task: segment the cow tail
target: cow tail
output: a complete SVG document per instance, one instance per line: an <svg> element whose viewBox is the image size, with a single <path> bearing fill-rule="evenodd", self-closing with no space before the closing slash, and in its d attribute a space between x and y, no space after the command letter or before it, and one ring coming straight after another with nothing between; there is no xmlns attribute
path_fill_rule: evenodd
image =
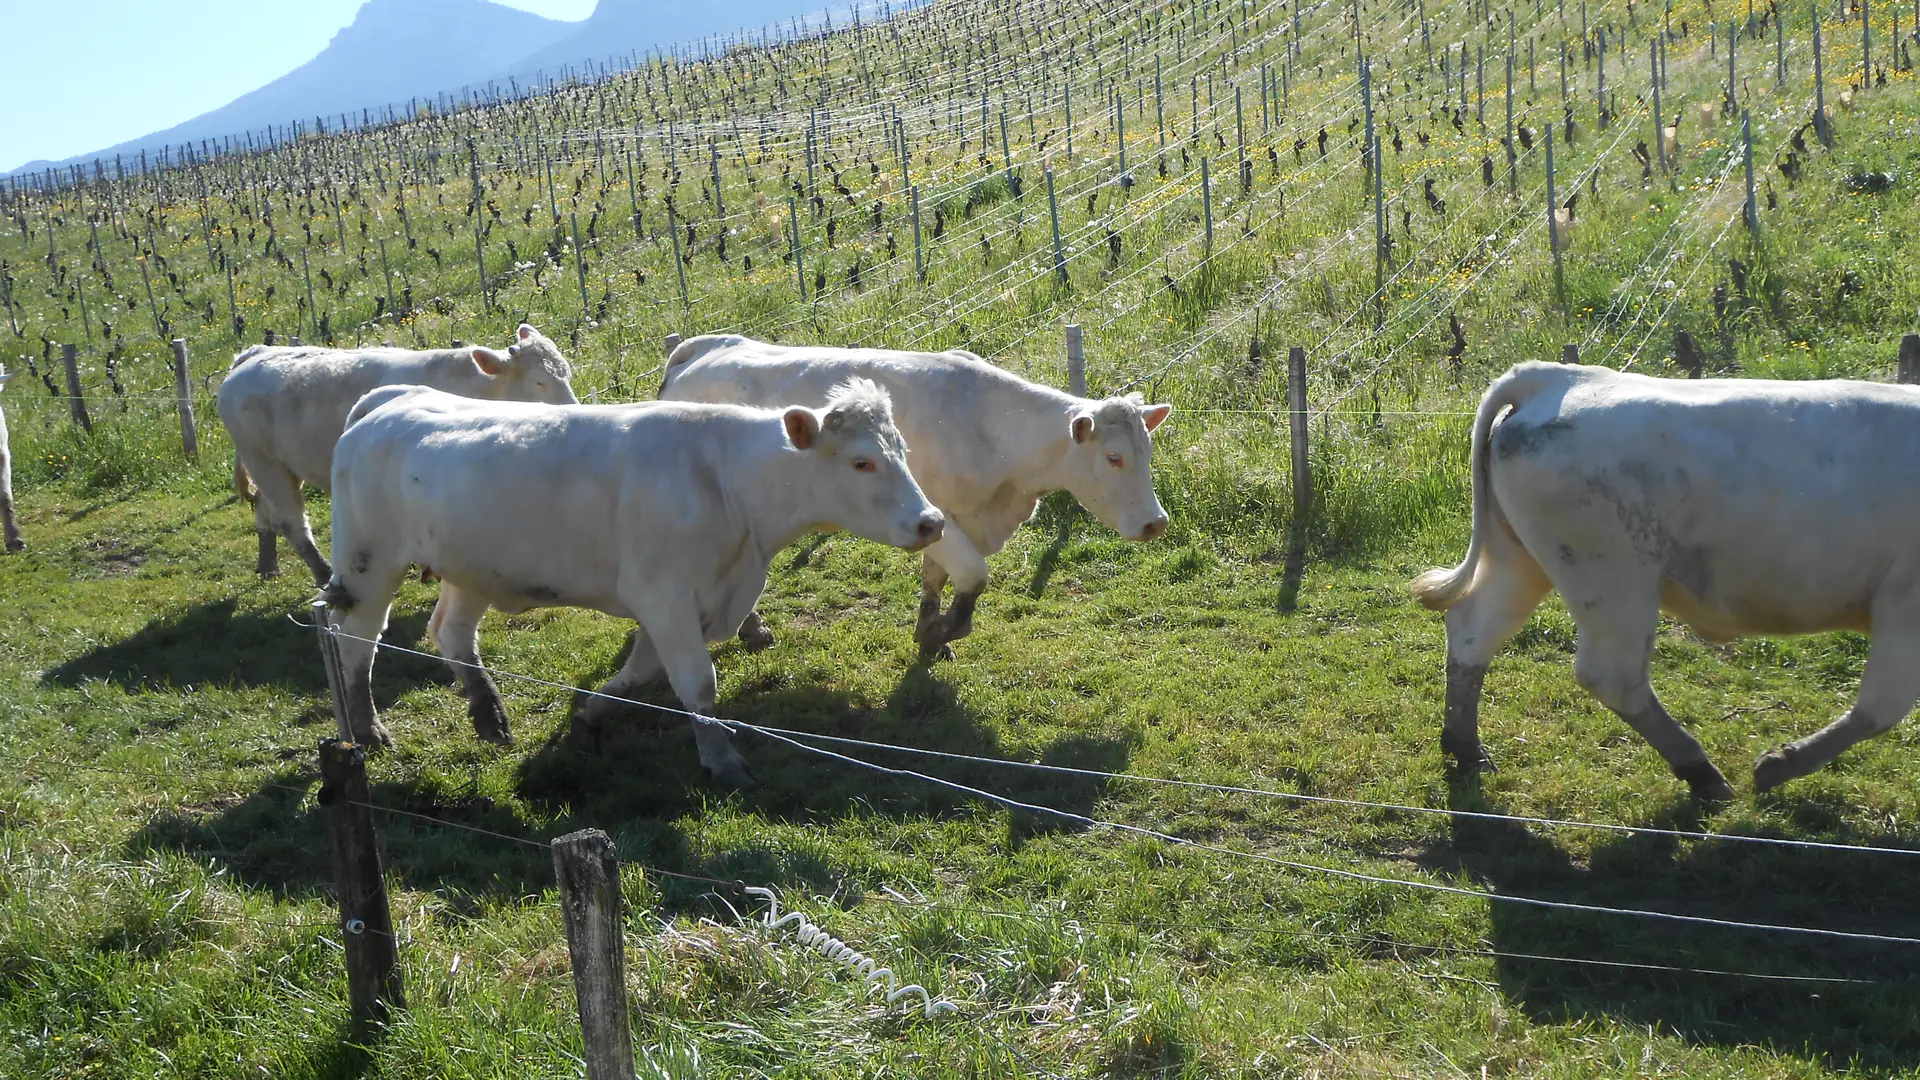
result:
<svg viewBox="0 0 1920 1080"><path fill-rule="evenodd" d="M258 492L238 454L236 453L233 470L233 486L240 498L250 505L256 505L258 500Z"/></svg>
<svg viewBox="0 0 1920 1080"><path fill-rule="evenodd" d="M1429 609L1445 611L1469 593L1492 530L1497 528L1490 467L1490 439L1493 426L1508 407L1517 406L1533 395L1540 385L1539 373L1551 367L1530 365L1510 371L1491 385L1480 403L1472 429L1470 459L1472 494L1472 535L1466 555L1458 566L1434 568L1416 577L1409 586L1415 600Z"/></svg>

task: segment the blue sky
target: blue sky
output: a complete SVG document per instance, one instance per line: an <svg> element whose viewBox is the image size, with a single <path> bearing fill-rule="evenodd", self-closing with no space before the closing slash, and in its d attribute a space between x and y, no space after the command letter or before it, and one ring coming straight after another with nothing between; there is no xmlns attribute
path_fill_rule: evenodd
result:
<svg viewBox="0 0 1920 1080"><path fill-rule="evenodd" d="M10 44L8 61L0 65L0 130L0 173L35 159L60 160L162 129L219 106L299 66L322 50L335 32L349 24L362 0L0 0L0 33ZM558 19L581 20L593 11L594 0L495 0L510 6Z"/></svg>

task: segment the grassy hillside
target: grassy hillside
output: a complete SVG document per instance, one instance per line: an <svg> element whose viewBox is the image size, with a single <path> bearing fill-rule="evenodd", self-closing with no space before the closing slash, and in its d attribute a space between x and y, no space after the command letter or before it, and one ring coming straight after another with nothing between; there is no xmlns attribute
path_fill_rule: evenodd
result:
<svg viewBox="0 0 1920 1080"><path fill-rule="evenodd" d="M1751 115L1759 242L1745 228L1738 121L1699 117L1725 90L1728 42L1704 2L1672 9L1661 111L1683 113L1677 166L1651 165L1650 11L1617 5L1513 10L1516 176L1505 174L1507 10L1394 4L1300 10L1278 3L1112 6L1067 2L936 6L543 92L148 174L9 195L0 229L10 321L0 335L26 552L0 568L0 1076L575 1076L578 1032L545 839L593 824L654 870L775 886L833 933L961 1006L937 1021L886 1015L849 974L742 919L758 909L729 887L628 868L630 990L646 1076L1703 1075L1911 1074L1920 1064L1920 951L1491 904L1074 827L742 736L764 786L731 796L704 787L686 731L641 713L595 758L563 743L572 694L502 677L522 745L507 752L471 740L454 681L437 661L385 654L374 682L400 748L371 767L411 1005L381 1040L344 1047L345 999L312 748L332 727L297 576L261 583L208 390L237 347L275 337L420 344L500 340L524 317L563 343L584 398L649 397L664 335L726 328L780 340L972 350L1033 377L1063 384L1062 324L1085 327L1091 385L1175 403L1154 464L1174 531L1156 545L1126 545L1058 499L1008 548L955 664L913 665L913 559L842 537L783 553L764 609L782 643L763 655L718 648L723 713L761 724L990 757L1384 803L1915 848L1914 732L1903 727L1764 799L1695 805L1652 750L1573 684L1573 624L1552 601L1494 665L1484 713L1499 773L1450 779L1437 754L1444 634L1403 582L1465 547L1465 412L1490 375L1576 343L1584 360L1676 376L1675 331L1689 333L1709 374L1887 378L1920 299L1911 257L1920 103L1888 10L1875 9L1873 56L1887 82L1839 98L1861 71L1859 16L1821 12L1834 148L1791 148L1814 98L1811 13L1736 37L1735 94ZM1594 904L1912 936L1916 858L1554 829L872 754L1011 797L1306 866ZM1654 682L1738 785L1755 754L1824 723L1850 700L1866 651L1854 634L1713 646L1663 627ZM556 610L487 620L482 651L500 670L593 686L618 666L625 630L602 615ZM1304 577L1288 577L1284 352L1308 349L1316 500ZM163 337L191 342L203 462L182 462ZM1374 96L1390 263L1377 270L1355 26ZM1559 301L1546 235L1545 128L1553 126L1557 201L1580 192ZM76 342L93 433L69 423L57 345ZM430 591L409 585L388 640L423 650ZM1056 269L1046 169L1051 167L1066 281Z"/></svg>

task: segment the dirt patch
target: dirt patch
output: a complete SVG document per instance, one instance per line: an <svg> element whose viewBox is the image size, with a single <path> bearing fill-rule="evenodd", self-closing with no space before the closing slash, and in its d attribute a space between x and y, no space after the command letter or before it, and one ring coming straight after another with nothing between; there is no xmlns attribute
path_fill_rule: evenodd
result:
<svg viewBox="0 0 1920 1080"><path fill-rule="evenodd" d="M84 558L103 576L121 576L133 574L147 561L148 549L116 537L98 537L83 545Z"/></svg>

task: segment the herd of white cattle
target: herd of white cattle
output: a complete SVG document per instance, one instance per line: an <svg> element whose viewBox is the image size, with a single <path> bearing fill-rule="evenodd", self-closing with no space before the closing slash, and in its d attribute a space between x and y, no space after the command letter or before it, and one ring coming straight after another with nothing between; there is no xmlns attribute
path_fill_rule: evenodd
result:
<svg viewBox="0 0 1920 1080"><path fill-rule="evenodd" d="M952 656L951 643L967 635L994 555L1051 491L1065 490L1121 537L1148 542L1165 534L1169 517L1153 492L1151 436L1172 411L1134 396L1087 399L1031 383L961 350L939 354L769 344L734 335L697 336L671 352L658 402L583 406L570 388L571 366L552 341L524 323L505 351L252 347L237 355L218 395L219 412L236 446L235 487L254 507L261 575L277 574L279 536L308 564L341 632L349 724L360 742L391 745L370 693L374 657L394 596L412 565L442 582L429 630L461 678L477 735L512 742L503 702L478 653L478 623L489 608L589 607L637 623L626 663L574 716L573 735L593 747L618 698L663 674L688 712L712 715L717 685L708 645L736 634L756 650L774 641L754 610L775 553L808 532L840 531L923 554L923 592L915 633L922 663ZM1850 381L1666 380L1590 367L1529 362L1496 379L1482 400L1471 432L1472 539L1463 562L1416 578L1414 598L1446 614L1447 658L1442 748L1464 769L1491 767L1478 733L1479 696L1490 660L1554 588L1577 626L1576 680L1644 737L1703 801L1734 795L1696 739L1662 707L1649 678L1661 610L1709 641L1838 630L1871 632L1872 646L1855 705L1825 729L1764 754L1753 767L1756 794L1823 767L1854 743L1894 727L1920 699L1920 388ZM720 785L751 785L754 774L717 724L693 724L701 762ZM319 553L303 509L302 484L332 491L331 563ZM0 413L0 511L8 551L19 551L4 417Z"/></svg>

